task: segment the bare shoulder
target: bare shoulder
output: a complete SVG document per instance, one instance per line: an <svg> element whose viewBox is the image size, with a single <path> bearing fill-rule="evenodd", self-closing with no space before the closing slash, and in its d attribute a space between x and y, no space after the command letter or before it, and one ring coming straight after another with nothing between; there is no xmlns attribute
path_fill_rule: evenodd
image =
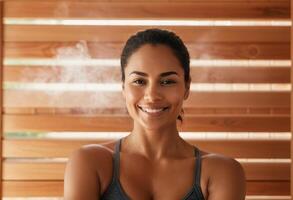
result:
<svg viewBox="0 0 293 200"><path fill-rule="evenodd" d="M81 147L73 151L71 155L70 154L70 158L88 158L92 157L97 158L103 157L108 155L112 155L111 154L112 149L104 145L100 144L89 144L87 145L81 146Z"/></svg>
<svg viewBox="0 0 293 200"><path fill-rule="evenodd" d="M69 162L74 162L80 163L84 165L88 165L93 168L99 170L97 169L102 168L101 165L106 162L112 160L113 150L107 145L108 143L106 145L102 144L93 144L85 145L79 148L72 152L69 158Z"/></svg>
<svg viewBox="0 0 293 200"><path fill-rule="evenodd" d="M64 184L64 191L65 199L97 199L105 186L109 181L108 180L112 173L112 161L113 151L112 147L115 143L115 141L107 143L101 144L95 144L85 145L76 150L72 152L67 163L65 171Z"/></svg>
<svg viewBox="0 0 293 200"><path fill-rule="evenodd" d="M217 170L222 170L226 171L235 170L239 172L241 172L243 169L241 164L236 160L230 157L225 156L220 154L211 153L207 153L205 151L202 155L203 160L207 163L212 170L213 171L217 172Z"/></svg>
<svg viewBox="0 0 293 200"><path fill-rule="evenodd" d="M104 159L108 159L112 157L113 153L113 147L116 141L112 141L110 142L98 144L91 144L85 145L76 150L72 153L72 156L82 157L86 158L90 158L91 161L104 161Z"/></svg>
<svg viewBox="0 0 293 200"><path fill-rule="evenodd" d="M208 153L204 152L202 155L202 160L203 160L202 164L204 169L208 175L208 194L209 192L208 200L219 200L223 199L230 200L244 200L246 192L246 183L244 170L242 166L239 162L232 158L219 154Z"/></svg>
<svg viewBox="0 0 293 200"><path fill-rule="evenodd" d="M74 152L73 153L71 157L73 159L80 160L82 164L83 163L88 165L94 168L99 176L100 181L103 189L104 181L107 180L107 177L111 176L112 170L113 160L114 146L117 141L116 140L114 141L110 141L105 143L95 144L91 144L85 145L81 147Z"/></svg>

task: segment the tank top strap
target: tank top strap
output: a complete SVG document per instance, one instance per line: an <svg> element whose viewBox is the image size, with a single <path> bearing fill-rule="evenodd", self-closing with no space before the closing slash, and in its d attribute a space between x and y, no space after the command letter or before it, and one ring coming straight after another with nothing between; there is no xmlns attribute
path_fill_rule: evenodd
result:
<svg viewBox="0 0 293 200"><path fill-rule="evenodd" d="M114 160L113 164L114 172L113 177L115 178L119 178L119 172L120 162L120 158L121 142L122 138L120 138L115 145L114 152Z"/></svg>
<svg viewBox="0 0 293 200"><path fill-rule="evenodd" d="M195 165L195 185L200 186L201 169L201 154L199 149L195 146L194 147L194 155L196 156Z"/></svg>

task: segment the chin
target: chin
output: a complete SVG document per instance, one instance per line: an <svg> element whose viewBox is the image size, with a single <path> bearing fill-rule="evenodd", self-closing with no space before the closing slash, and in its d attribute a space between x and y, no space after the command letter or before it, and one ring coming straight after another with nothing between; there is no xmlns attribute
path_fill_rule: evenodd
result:
<svg viewBox="0 0 293 200"><path fill-rule="evenodd" d="M163 123L165 122L158 120L154 120L152 121L142 121L136 122L140 125L139 126L146 130L153 131L160 131L164 130L163 131L170 128L171 127L175 125L176 128L176 122L172 123L173 122L167 122Z"/></svg>

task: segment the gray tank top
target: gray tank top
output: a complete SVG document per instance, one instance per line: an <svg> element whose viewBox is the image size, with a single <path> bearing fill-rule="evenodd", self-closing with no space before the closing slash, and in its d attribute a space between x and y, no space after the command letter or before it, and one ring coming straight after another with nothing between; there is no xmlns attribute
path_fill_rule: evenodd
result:
<svg viewBox="0 0 293 200"><path fill-rule="evenodd" d="M130 199L123 189L121 183L120 185L119 177L120 155L119 155L121 147L121 139L119 139L115 146L114 152L113 163L113 175L112 180L105 192L103 194L101 198L101 200L130 200ZM184 200L205 200L200 186L201 164L201 157L199 149L196 147L194 147L194 153L196 157L196 167L197 165L195 172L194 183L191 188L189 192L181 199Z"/></svg>

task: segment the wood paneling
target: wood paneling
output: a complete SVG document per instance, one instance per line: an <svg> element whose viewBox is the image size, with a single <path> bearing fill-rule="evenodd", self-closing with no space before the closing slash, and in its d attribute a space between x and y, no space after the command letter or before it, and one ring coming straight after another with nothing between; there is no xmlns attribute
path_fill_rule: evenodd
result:
<svg viewBox="0 0 293 200"><path fill-rule="evenodd" d="M1 17L0 24L0 89L1 87L0 94L0 155L2 155L2 147L3 129L3 117L2 119L3 113L3 75L3 37L3 1L0 1L0 19ZM0 161L0 180L2 180L2 159ZM0 183L0 198L2 195L2 181Z"/></svg>
<svg viewBox="0 0 293 200"><path fill-rule="evenodd" d="M290 16L290 0L253 1L237 0L210 0L206 1L188 0L184 1L174 0L147 1L143 0L132 0L126 4L125 0L74 1L38 0L16 1L5 0L5 13L6 18L81 19L124 19L235 20L287 20ZM7 132L20 131L89 131L93 132L106 131L131 131L132 121L126 113L123 99L120 92L107 92L98 94L107 97L104 102L96 101L100 96L91 92L70 92L60 93L53 97L45 92L13 90L5 90L4 95L3 124L3 130ZM219 132L272 132L290 132L290 113L290 92L213 92L192 92L185 106L186 110L183 125L178 124L181 131L200 132L204 131ZM82 48L88 50L87 55L96 59L119 59L122 48L127 38L137 31L152 27L150 26L138 26L40 25L20 25L6 23L4 27L4 59L25 59L29 58L54 59L63 49ZM3 195L7 197L12 196L38 197L45 196L63 196L63 185L64 163L51 161L34 163L34 158L51 158L58 157L67 158L72 151L86 144L99 144L109 140L105 139L92 140L46 139L3 139ZM187 45L192 59L275 60L290 60L290 27L248 26L200 26L194 27L170 26L151 26L171 30L177 33ZM290 83L290 67L232 67L192 67L191 72L193 83ZM206 140L188 139L187 141L206 151L218 153L235 158L290 158L290 140L236 140L227 139L219 140L213 139ZM290 163L243 163L247 179L247 195L290 195ZM22 66L4 66L4 81L26 82L37 82L39 71L50 78L42 82L62 82L61 74L56 73L60 68L38 66L29 68ZM120 83L120 67L98 67L103 70L102 77L110 73L113 83ZM101 79L93 78L89 83L102 83L109 82L108 78ZM86 67L92 72L97 72L95 67ZM96 109L94 113L89 114L87 109ZM25 161L17 158L32 158ZM108 111L101 111L106 107Z"/></svg>
<svg viewBox="0 0 293 200"><path fill-rule="evenodd" d="M196 59L272 59L290 59L290 53L289 42L280 43L282 42L275 43L271 42L259 43L253 41L249 42L238 42L222 43L220 42L216 43L196 41L198 42L186 43L187 47L191 58ZM62 55L62 53L80 49L80 53L84 48L87 52L85 53L92 58L119 58L124 44L120 42L115 43L107 42L87 42L85 41L81 42L75 41L77 42L6 42L4 45L4 54L6 58L21 58L25 57L32 58L53 58L57 55Z"/></svg>
<svg viewBox="0 0 293 200"><path fill-rule="evenodd" d="M227 140L208 139L204 140L188 139L186 140L191 144L197 146L204 151L217 153L236 158L259 158L286 159L290 158L290 142L283 140L243 140L245 139L237 140L233 139ZM84 145L91 144L99 144L109 142L109 139L81 140L76 140L38 139L5 139L3 142L3 158L50 158L59 157L61 158L68 157L70 153Z"/></svg>
<svg viewBox="0 0 293 200"><path fill-rule="evenodd" d="M253 1L249 2L245 1L226 1L222 2L218 1L179 1L175 2L164 0L153 3L147 1L133 2L129 4L117 1L106 2L85 1L80 2L68 1L41 1L7 1L5 5L5 17L54 18L70 18L105 19L131 19L135 18L148 19L195 19L210 18L228 19L232 18L237 19L287 19L290 15L290 8L289 10L290 1Z"/></svg>
<svg viewBox="0 0 293 200"><path fill-rule="evenodd" d="M125 115L109 116L74 116L60 115L56 116L52 115L3 115L3 128L5 132L22 131L115 131L130 131L133 123L131 118ZM228 116L198 116L186 116L182 125L179 125L179 130L184 131L207 132L211 131L212 132L290 132L290 116L280 115L282 116L270 116L266 115L262 116L241 116L237 115L233 116L232 115Z"/></svg>
<svg viewBox="0 0 293 200"><path fill-rule="evenodd" d="M9 42L28 42L32 41L37 42L51 41L58 42L56 41L67 42L78 41L82 40L100 42L125 42L128 38L136 32L149 28L156 28L167 29L176 32L186 43L195 42L263 42L290 42L290 27L267 27L255 26L249 27L225 26L212 26L208 27L202 26L197 27L177 26L88 26L70 25L66 26L52 25L42 25L38 26L32 25L6 25L4 29L4 41Z"/></svg>
<svg viewBox="0 0 293 200"><path fill-rule="evenodd" d="M96 66L91 67L81 64L81 66L65 66L65 68L61 66L57 67L41 66L26 67L22 66L4 66L4 81L21 82L23 83L28 82L40 83L44 82L51 83L65 82L69 83L72 82L77 83L81 82L94 83L121 83L121 76L120 67L110 67ZM192 83L263 83L290 83L290 67L191 67L191 75ZM89 75L86 80L75 78L77 76L71 73L76 70L87 75ZM64 78L72 75L73 79Z"/></svg>
<svg viewBox="0 0 293 200"><path fill-rule="evenodd" d="M35 197L43 197L45 196L50 197L63 196L63 181L3 181L3 195L6 197L26 197L30 196ZM290 194L290 181L247 181L247 195L279 195L277 196L286 195Z"/></svg>
<svg viewBox="0 0 293 200"><path fill-rule="evenodd" d="M34 161L28 162L8 161L4 161L3 166L3 180L7 181L10 180L18 181L47 180L51 181L54 180L64 180L65 163L55 162L32 162ZM244 169L247 181L290 181L290 163L241 163Z"/></svg>
<svg viewBox="0 0 293 200"><path fill-rule="evenodd" d="M246 192L247 190L247 195L257 195L274 196L289 195L290 193L290 182L288 181L278 181L274 182L264 181L257 182L259 181L250 181L248 182L247 183L247 187Z"/></svg>
<svg viewBox="0 0 293 200"><path fill-rule="evenodd" d="M59 197L63 196L63 181L3 181L3 196L6 197L56 197L60 196Z"/></svg>
<svg viewBox="0 0 293 200"><path fill-rule="evenodd" d="M41 115L45 114L54 115L90 115L94 116L101 115L107 116L108 115L127 115L128 113L126 107L122 108L63 108L58 108L40 107L34 108L36 107L28 107L24 108L15 107L11 108L4 108L3 110L4 114L10 115L23 114L30 114ZM257 116L270 115L281 115L290 116L290 108L286 107L282 108L234 108L228 107L230 108L207 108L209 107L198 108L184 107L184 116L197 115L203 115L208 116L213 115L217 116L230 115Z"/></svg>
<svg viewBox="0 0 293 200"><path fill-rule="evenodd" d="M18 108L25 107L49 107L53 108L57 107L62 108L72 108L76 107L83 108L125 108L125 102L121 91L113 92L103 92L81 91L48 91L16 90L4 90L4 106L7 108L14 107ZM290 92L222 92L208 91L204 92L194 91L190 93L189 98L184 103L185 108L289 108L290 106Z"/></svg>
<svg viewBox="0 0 293 200"><path fill-rule="evenodd" d="M4 161L3 164L3 180L26 181L44 180L48 181L57 180L62 180L63 182L65 167L65 163L58 163L50 162L44 163L22 162ZM270 169L273 170L275 169Z"/></svg>
<svg viewBox="0 0 293 200"><path fill-rule="evenodd" d="M293 92L291 89L291 161L293 160L293 107ZM291 85L293 89L293 30L291 25ZM292 200L293 198L293 166L291 162L291 198ZM293 13L292 15L293 8L293 4L291 0L291 22L293 25Z"/></svg>

